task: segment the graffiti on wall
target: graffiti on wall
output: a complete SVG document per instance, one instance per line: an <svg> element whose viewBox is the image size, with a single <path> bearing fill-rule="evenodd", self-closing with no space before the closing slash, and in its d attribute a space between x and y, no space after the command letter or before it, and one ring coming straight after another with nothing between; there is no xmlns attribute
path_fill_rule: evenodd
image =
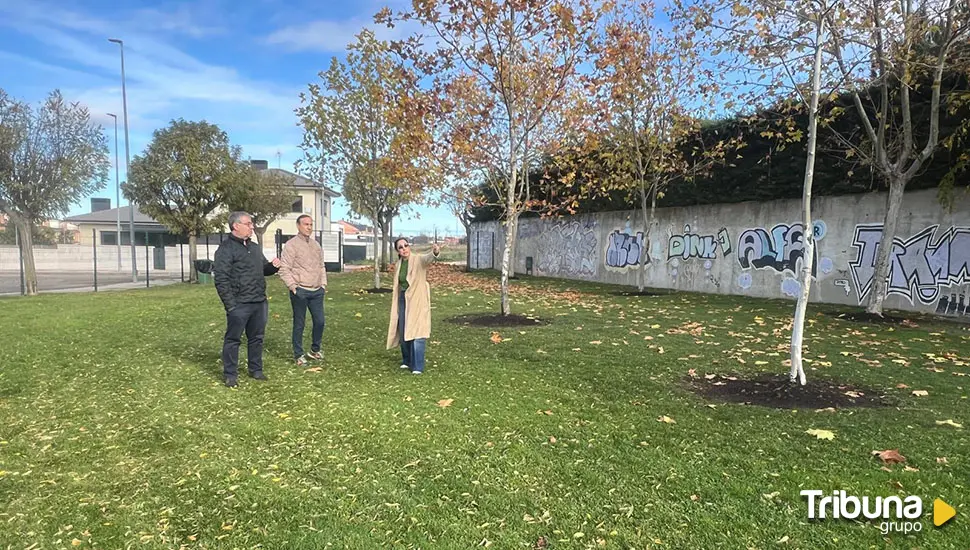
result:
<svg viewBox="0 0 970 550"><path fill-rule="evenodd" d="M961 293L941 297L945 288L970 284L970 227L952 227L938 234L939 225L932 225L905 239L895 236L890 259L887 295L901 295L914 305L916 300L925 305L946 301L945 312L950 313L951 306L955 313L961 303L966 303ZM872 289L878 245L882 237L882 224L858 224L855 229L852 245L856 251L855 259L849 263L860 304Z"/></svg>
<svg viewBox="0 0 970 550"><path fill-rule="evenodd" d="M545 275L587 279L595 277L598 260L598 245L595 230L597 224L594 218L589 217L584 221L569 221L556 224L545 231L540 240L541 249L539 255L537 269L540 274Z"/></svg>
<svg viewBox="0 0 970 550"><path fill-rule="evenodd" d="M606 253L606 266L612 268L626 268L632 266L638 266L641 260L641 256L647 253L645 245L643 232L638 232L633 236L628 227L625 231L615 230L608 236L608 245ZM645 262L649 263L649 257L646 257Z"/></svg>
<svg viewBox="0 0 970 550"><path fill-rule="evenodd" d="M731 253L732 249L731 241L726 228L722 228L717 235L704 235L692 233L690 225L685 225L683 234L670 236L668 243L668 261L677 258L685 260L697 258L711 260L716 259L718 246L720 247L722 257L726 256Z"/></svg>
<svg viewBox="0 0 970 550"><path fill-rule="evenodd" d="M742 269L770 269L780 273L797 274L804 254L803 226L799 223L790 225L778 224L770 229L760 227L749 229L740 234L738 240L737 259ZM814 249L812 268L812 277L817 278L818 272L829 273L833 268L833 262L828 258L818 259L818 245ZM824 238L827 231L825 221L818 220L813 223L813 237L816 243Z"/></svg>

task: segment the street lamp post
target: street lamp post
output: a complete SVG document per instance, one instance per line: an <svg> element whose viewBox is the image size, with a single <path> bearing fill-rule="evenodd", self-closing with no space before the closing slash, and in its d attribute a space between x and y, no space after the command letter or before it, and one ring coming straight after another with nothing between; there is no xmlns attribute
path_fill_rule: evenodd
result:
<svg viewBox="0 0 970 550"><path fill-rule="evenodd" d="M123 101L123 111L125 138L126 156L126 179L130 180L128 173L130 166L129 132L126 95L126 84L124 62L124 45L122 40L113 38L108 41L120 45ZM134 227L134 202L129 198L129 228L132 266L132 282L137 282L137 270Z"/></svg>
<svg viewBox="0 0 970 550"><path fill-rule="evenodd" d="M120 193L119 166L118 155L118 132L117 115L110 113L106 114L114 119L115 149L116 195L116 212L117 216L116 235L117 257L117 269L120 274L122 269L121 250L121 218L120 210L121 206Z"/></svg>

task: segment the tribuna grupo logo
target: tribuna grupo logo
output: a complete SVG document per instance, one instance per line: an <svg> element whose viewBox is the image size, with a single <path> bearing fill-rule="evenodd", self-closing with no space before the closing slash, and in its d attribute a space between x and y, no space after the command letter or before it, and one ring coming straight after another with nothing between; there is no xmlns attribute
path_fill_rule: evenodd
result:
<svg viewBox="0 0 970 550"><path fill-rule="evenodd" d="M822 490L801 490L800 495L808 498L808 519L853 519L863 518L880 521L880 530L884 535L893 532L901 533L920 532L922 528L921 517L923 513L923 502L920 497L913 495L902 498L898 496L881 497L857 496L847 495L844 490L834 491L827 497ZM945 523L955 515L954 509L941 500L937 498L934 502L934 524L939 526Z"/></svg>

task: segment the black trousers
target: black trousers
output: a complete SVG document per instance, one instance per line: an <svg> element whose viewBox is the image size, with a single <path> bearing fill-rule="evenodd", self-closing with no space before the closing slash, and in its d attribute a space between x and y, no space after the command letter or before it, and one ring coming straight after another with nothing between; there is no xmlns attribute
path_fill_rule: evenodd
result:
<svg viewBox="0 0 970 550"><path fill-rule="evenodd" d="M227 313L227 327L225 335L222 356L225 377L236 377L238 373L238 354L242 335L245 330L247 341L247 356L249 373L254 374L262 371L263 366L262 362L263 340L268 317L268 300L256 303L245 303L239 304Z"/></svg>

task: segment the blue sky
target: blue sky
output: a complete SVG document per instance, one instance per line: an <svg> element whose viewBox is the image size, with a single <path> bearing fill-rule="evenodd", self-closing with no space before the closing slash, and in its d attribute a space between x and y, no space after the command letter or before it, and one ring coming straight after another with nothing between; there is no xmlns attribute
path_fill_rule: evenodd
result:
<svg viewBox="0 0 970 550"><path fill-rule="evenodd" d="M381 38L396 38L407 32L406 28L385 29L373 25L372 16L383 5L400 8L403 0L340 2L324 0L201 0L193 2L169 2L86 0L79 2L32 0L0 0L0 86L14 97L36 103L56 87L69 99L87 104L94 120L106 127L114 161L114 125L107 112L118 114L121 177L124 181L124 143L119 48L107 38L124 39L131 156L141 153L155 129L166 126L171 119L205 120L219 125L249 158L269 160L270 165L291 169L301 156L302 131L293 112L299 104L299 95L335 55L341 58L346 45L365 25L375 29ZM430 231L433 227L453 233L464 230L446 209L419 208L395 222L395 232ZM94 196L115 198L114 166L107 187ZM334 219L347 216L347 203L338 198L334 205ZM89 212L89 197L85 197L69 214ZM326 182L339 191L339 185Z"/></svg>

